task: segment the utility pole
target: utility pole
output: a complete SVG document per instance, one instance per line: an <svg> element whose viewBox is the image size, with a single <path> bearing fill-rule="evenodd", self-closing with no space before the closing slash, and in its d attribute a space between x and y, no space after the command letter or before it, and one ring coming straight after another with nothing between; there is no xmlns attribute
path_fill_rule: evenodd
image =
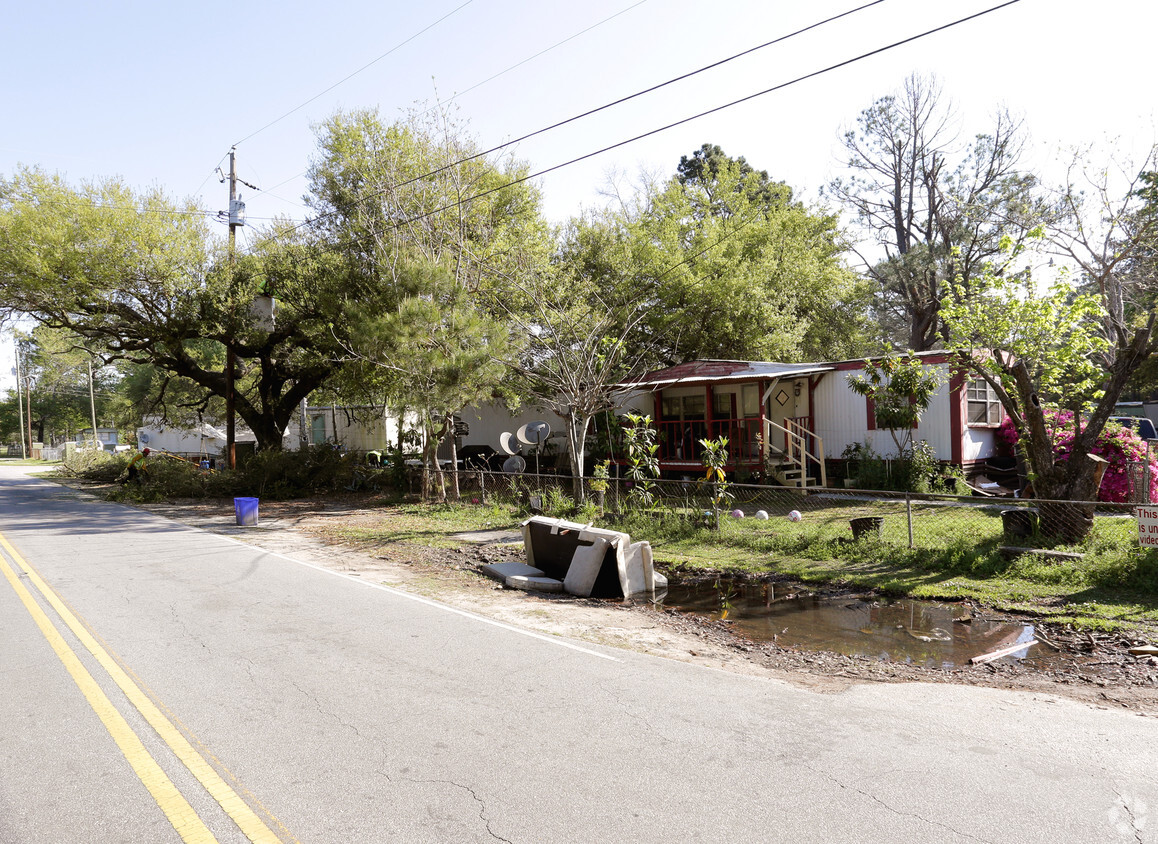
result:
<svg viewBox="0 0 1158 844"><path fill-rule="evenodd" d="M27 459L27 451L25 450L24 417L24 412L21 374L19 341L17 341L15 351L15 361L16 365L13 371L16 378L16 391L18 399L19 417L19 428L21 440L21 453L22 459Z"/></svg>
<svg viewBox="0 0 1158 844"><path fill-rule="evenodd" d="M94 440L96 439L97 431L97 419L95 411L95 393L94 389L92 364L91 357L88 361L88 373L90 392L90 405L92 425Z"/></svg>
<svg viewBox="0 0 1158 844"><path fill-rule="evenodd" d="M226 467L231 470L236 469L235 416L235 355L231 344L227 344L226 353L226 413L227 417L226 436ZM232 319L234 285L233 274L237 219L235 211L237 194L236 151L233 147L230 152L229 195L229 239L228 243L230 272L228 309L231 323Z"/></svg>
<svg viewBox="0 0 1158 844"><path fill-rule="evenodd" d="M34 441L33 436L33 425L31 403L31 387L32 379L30 374L26 370L25 374L26 390L26 400L28 431L28 456L32 457L33 445Z"/></svg>
<svg viewBox="0 0 1158 844"><path fill-rule="evenodd" d="M304 453L307 449L309 445L309 437L307 413L307 401L304 397L300 402L299 411L299 450Z"/></svg>

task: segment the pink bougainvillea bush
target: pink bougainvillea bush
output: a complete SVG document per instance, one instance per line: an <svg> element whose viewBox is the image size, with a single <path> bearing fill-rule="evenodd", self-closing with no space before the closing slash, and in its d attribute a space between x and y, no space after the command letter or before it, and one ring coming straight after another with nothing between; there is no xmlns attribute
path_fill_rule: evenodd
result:
<svg viewBox="0 0 1158 844"><path fill-rule="evenodd" d="M1128 463L1144 461L1147 451L1146 443L1133 430L1109 421L1098 438L1092 453L1109 461L1099 491L1099 500L1106 502L1126 502L1129 498ZM1046 410L1046 417L1053 439L1053 450L1059 462L1068 461L1074 436L1074 414L1070 411ZM1013 447L1019 438L1011 420L1007 417L997 431L996 438L999 444ZM1150 471L1150 501L1158 501L1158 461L1152 459Z"/></svg>

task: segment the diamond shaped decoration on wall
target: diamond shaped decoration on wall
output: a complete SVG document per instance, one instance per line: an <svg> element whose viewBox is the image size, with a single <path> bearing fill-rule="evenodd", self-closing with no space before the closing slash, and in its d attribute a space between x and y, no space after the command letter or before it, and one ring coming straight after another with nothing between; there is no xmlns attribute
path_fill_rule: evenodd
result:
<svg viewBox="0 0 1158 844"><path fill-rule="evenodd" d="M777 402L782 406L786 404L786 403L790 397L782 388L775 397Z"/></svg>

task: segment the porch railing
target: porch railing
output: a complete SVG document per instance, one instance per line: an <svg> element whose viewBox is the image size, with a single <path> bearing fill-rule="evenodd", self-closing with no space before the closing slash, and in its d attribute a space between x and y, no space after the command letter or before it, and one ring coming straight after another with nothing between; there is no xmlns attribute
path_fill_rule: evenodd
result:
<svg viewBox="0 0 1158 844"><path fill-rule="evenodd" d="M827 487L826 465L823 438L808 429L802 420L794 419L786 419L783 426L769 420L764 421L770 434L767 440L771 441L771 431L777 431L784 434L785 447L780 456L785 464L792 466L801 473L801 483L805 485L811 463L819 465L820 486Z"/></svg>
<svg viewBox="0 0 1158 844"><path fill-rule="evenodd" d="M761 421L757 418L718 420L661 421L656 424L659 435L659 457L660 461L700 463L703 452L700 439L727 437L729 464L738 467L759 466L763 464Z"/></svg>

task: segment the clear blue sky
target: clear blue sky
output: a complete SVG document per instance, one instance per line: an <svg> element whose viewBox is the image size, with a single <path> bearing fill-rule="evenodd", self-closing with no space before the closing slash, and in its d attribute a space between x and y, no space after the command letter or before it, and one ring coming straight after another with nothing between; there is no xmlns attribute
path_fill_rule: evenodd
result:
<svg viewBox="0 0 1158 844"><path fill-rule="evenodd" d="M213 211L227 206L227 190L213 172L238 141L239 175L264 191L243 190L251 223L279 214L302 218L303 178L314 145L311 124L340 109L375 106L389 119L436 97L451 99L481 145L492 146L728 56L855 6L858 0L783 3L779 0L588 0L583 3L517 0L434 0L430 2L240 3L28 3L8 15L0 95L0 172L8 175L19 162L61 172L73 181L119 175L134 186L160 185L176 196L197 196ZM1050 173L1059 147L1090 143L1142 150L1158 139L1155 122L1153 37L1158 28L1158 5L1148 0L1023 0L985 17L561 170L541 180L546 214L556 223L600 200L599 189L615 169L632 178L642 169L670 175L681 156L710 141L792 185L807 199L841 169L837 137L874 98L895 90L910 72L936 73L958 108L966 134L984 130L992 110L1002 104L1024 117L1033 142L1027 164ZM520 144L515 152L537 171L987 8L1000 1L886 0L875 7L618 108ZM0 342L0 387L10 381L11 341Z"/></svg>

